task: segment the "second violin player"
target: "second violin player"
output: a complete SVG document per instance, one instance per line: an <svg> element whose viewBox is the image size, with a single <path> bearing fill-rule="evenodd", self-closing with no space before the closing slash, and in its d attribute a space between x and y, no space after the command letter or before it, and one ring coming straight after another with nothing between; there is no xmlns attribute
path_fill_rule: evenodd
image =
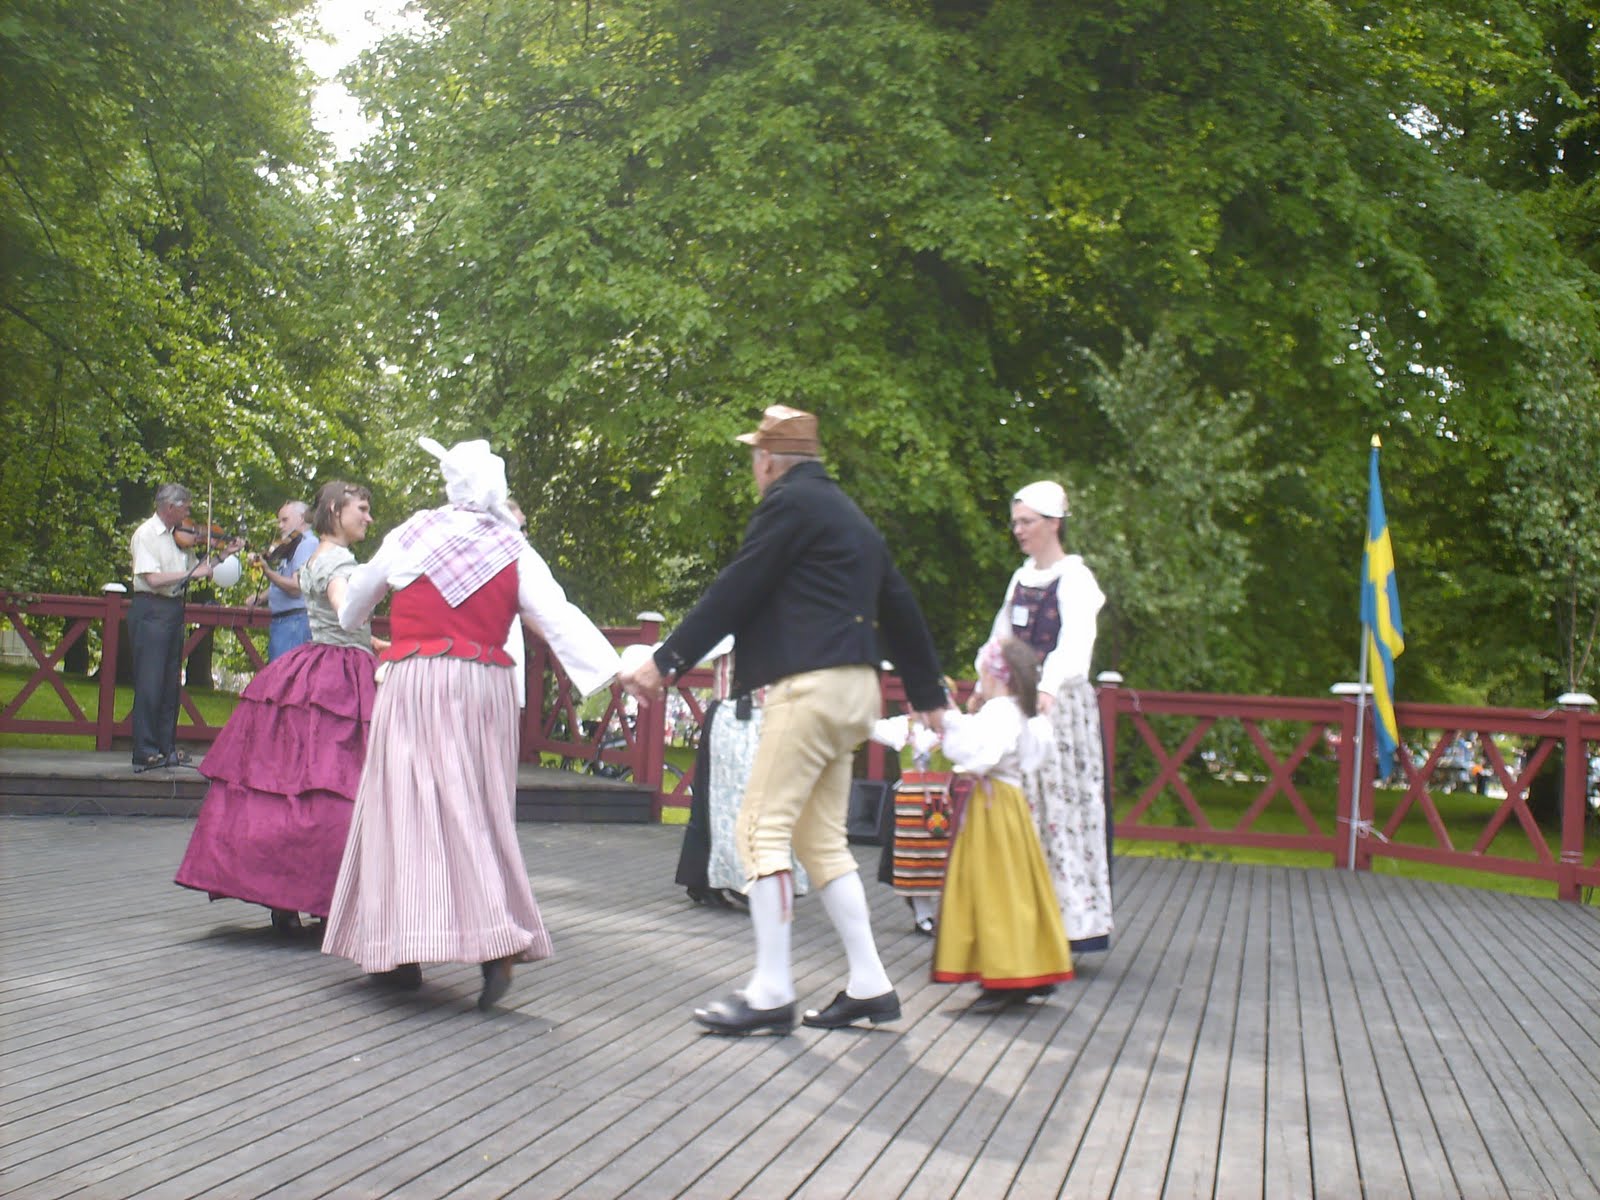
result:
<svg viewBox="0 0 1600 1200"><path fill-rule="evenodd" d="M311 640L311 630L307 608L298 580L299 571L317 549L318 539L308 521L309 507L303 500L289 500L280 507L276 517L280 540L265 555L251 555L251 563L261 569L268 585L250 601L256 606L265 601L271 612L268 642L268 662Z"/></svg>

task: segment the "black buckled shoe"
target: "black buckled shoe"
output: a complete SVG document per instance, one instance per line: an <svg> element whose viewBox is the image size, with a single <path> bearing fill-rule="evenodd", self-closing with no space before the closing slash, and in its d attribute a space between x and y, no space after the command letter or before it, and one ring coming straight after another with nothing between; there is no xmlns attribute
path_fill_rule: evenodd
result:
<svg viewBox="0 0 1600 1200"><path fill-rule="evenodd" d="M994 1014L1004 1011L1013 1005L1025 1002L1028 995L1027 991L1008 989L982 988L979 997L969 1005L967 1011L974 1014Z"/></svg>
<svg viewBox="0 0 1600 1200"><path fill-rule="evenodd" d="M694 1010L694 1019L711 1033L729 1036L739 1036L766 1031L786 1035L793 1031L795 1020L793 1002L768 1009L757 1009L750 1006L742 994L736 993Z"/></svg>
<svg viewBox="0 0 1600 1200"><path fill-rule="evenodd" d="M507 957L480 964L484 982L476 1005L480 1011L488 1011L507 993L511 982L512 969L512 959Z"/></svg>
<svg viewBox="0 0 1600 1200"><path fill-rule="evenodd" d="M861 999L851 997L842 990L827 1007L821 1010L808 1010L803 1017L804 1024L811 1027L829 1029L844 1027L864 1018L875 1025L899 1019L902 1013L896 990L892 989L876 997Z"/></svg>
<svg viewBox="0 0 1600 1200"><path fill-rule="evenodd" d="M283 938L292 938L298 936L302 931L303 927L298 912L273 908L271 912L271 923L274 933Z"/></svg>

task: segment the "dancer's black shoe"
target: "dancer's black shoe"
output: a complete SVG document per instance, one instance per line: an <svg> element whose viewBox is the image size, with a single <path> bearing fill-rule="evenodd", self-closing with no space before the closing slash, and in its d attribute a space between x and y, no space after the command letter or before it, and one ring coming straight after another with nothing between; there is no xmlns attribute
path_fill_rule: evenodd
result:
<svg viewBox="0 0 1600 1200"><path fill-rule="evenodd" d="M694 1010L694 1019L710 1032L722 1035L737 1036L766 1031L787 1035L793 1030L795 1022L795 1007L793 1002L768 1009L757 1009L750 1006L741 993L736 993Z"/></svg>
<svg viewBox="0 0 1600 1200"><path fill-rule="evenodd" d="M839 992L831 1003L822 1010L807 1010L802 1022L809 1027L829 1029L845 1027L865 1018L875 1025L899 1019L901 1010L896 990L892 989L874 998L852 998L844 991Z"/></svg>

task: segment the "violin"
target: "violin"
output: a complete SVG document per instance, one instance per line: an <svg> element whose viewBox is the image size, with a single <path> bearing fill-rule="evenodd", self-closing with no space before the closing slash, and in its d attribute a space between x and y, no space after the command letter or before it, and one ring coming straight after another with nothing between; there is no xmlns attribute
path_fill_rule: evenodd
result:
<svg viewBox="0 0 1600 1200"><path fill-rule="evenodd" d="M242 543L242 539L231 537L224 528L215 524L203 525L191 519L186 519L172 530L174 541L183 551L199 550L204 554L216 556L232 553Z"/></svg>
<svg viewBox="0 0 1600 1200"><path fill-rule="evenodd" d="M272 544L261 556L262 561L267 565L277 568L285 564L293 555L301 540L301 536L297 534Z"/></svg>

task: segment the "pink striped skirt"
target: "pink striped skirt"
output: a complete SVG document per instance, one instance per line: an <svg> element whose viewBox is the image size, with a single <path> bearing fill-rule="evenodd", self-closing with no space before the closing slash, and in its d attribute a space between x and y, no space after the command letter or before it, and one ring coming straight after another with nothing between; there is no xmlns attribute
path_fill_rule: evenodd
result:
<svg viewBox="0 0 1600 1200"><path fill-rule="evenodd" d="M528 962L554 953L530 885L516 834L515 799L518 713L510 669L460 659L414 657L389 664L374 707L367 754L323 942L323 951L352 959L369 972L387 971L405 963L483 962L506 957Z"/></svg>

